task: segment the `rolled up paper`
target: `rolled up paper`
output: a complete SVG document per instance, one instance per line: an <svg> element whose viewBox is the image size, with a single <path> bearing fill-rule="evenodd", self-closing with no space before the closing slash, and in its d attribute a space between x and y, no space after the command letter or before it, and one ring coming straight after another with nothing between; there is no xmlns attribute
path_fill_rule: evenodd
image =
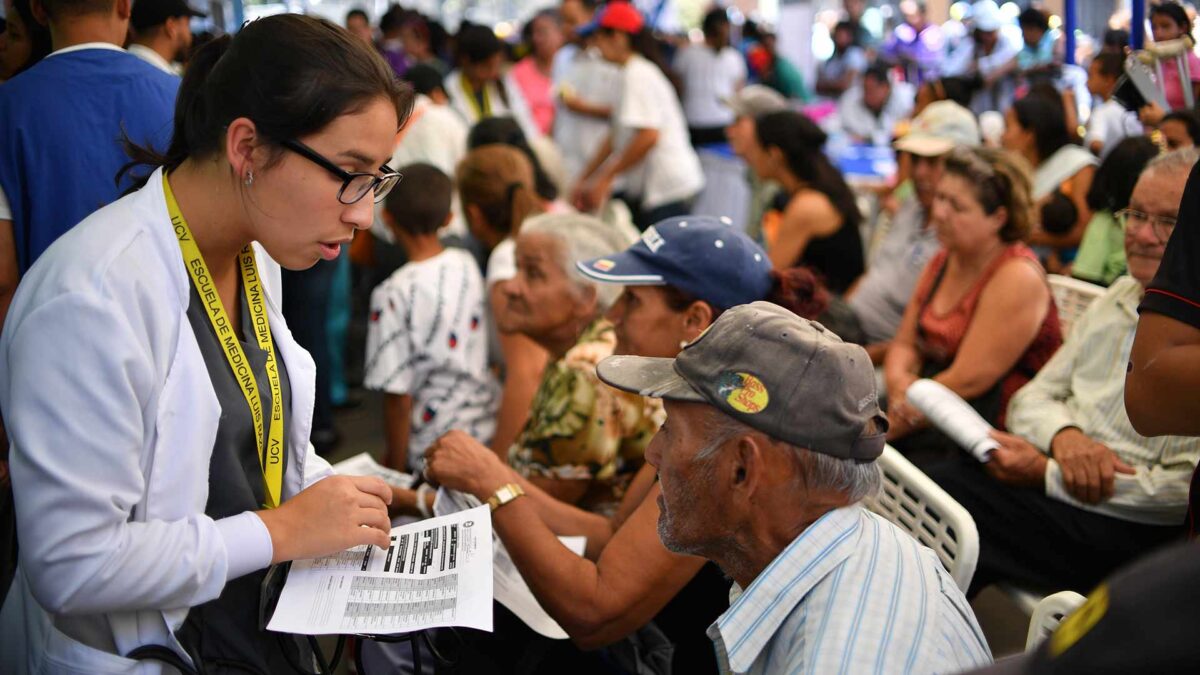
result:
<svg viewBox="0 0 1200 675"><path fill-rule="evenodd" d="M990 436L993 427L961 397L940 383L929 379L919 379L910 386L905 395L908 402L925 415L932 425L944 433L981 462L987 462L990 458L990 452L999 447L999 443Z"/></svg>

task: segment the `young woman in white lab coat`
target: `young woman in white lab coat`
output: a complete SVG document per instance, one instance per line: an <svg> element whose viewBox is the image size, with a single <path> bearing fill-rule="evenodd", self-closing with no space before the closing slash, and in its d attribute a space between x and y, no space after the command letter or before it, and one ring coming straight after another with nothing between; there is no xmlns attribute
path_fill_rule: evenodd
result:
<svg viewBox="0 0 1200 675"><path fill-rule="evenodd" d="M335 477L308 443L314 395L314 361L293 339L280 312L279 266L301 270L337 252L373 220L372 206L399 178L384 165L411 106L411 92L401 88L377 53L328 21L283 14L251 22L234 38L223 37L199 50L180 86L173 141L164 157L131 146L135 159L158 166L139 190L97 211L56 242L23 279L0 337L0 398L12 443L11 462L20 547L19 573L3 609L0 672L109 673L176 672L167 663L205 663L211 672L305 672L313 661L302 641L264 629L274 563L324 555L361 544L388 545L390 489L376 479Z"/></svg>

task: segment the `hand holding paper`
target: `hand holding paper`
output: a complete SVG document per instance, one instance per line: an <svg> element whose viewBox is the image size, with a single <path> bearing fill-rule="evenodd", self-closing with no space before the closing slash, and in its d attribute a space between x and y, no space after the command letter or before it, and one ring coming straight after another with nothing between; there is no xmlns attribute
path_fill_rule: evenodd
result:
<svg viewBox="0 0 1200 675"><path fill-rule="evenodd" d="M294 562L267 629L300 634L384 634L415 631L437 626L464 626L490 631L492 627L493 576L492 565L492 536L490 514L487 506L478 507L392 529L389 548L359 547L328 556Z"/></svg>

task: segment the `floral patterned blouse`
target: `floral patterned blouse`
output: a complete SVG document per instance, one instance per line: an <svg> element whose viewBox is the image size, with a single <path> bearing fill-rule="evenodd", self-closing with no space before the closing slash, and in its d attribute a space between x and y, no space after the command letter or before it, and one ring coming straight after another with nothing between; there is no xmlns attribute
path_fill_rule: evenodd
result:
<svg viewBox="0 0 1200 675"><path fill-rule="evenodd" d="M532 403L529 419L509 452L509 463L524 476L560 479L590 479L594 483L579 505L597 512L608 512L615 508L631 478L643 464L645 450L666 417L661 401L619 391L601 382L596 373L596 364L613 353L616 341L612 325L604 319L598 319L585 329L576 344L559 360L548 365Z"/></svg>

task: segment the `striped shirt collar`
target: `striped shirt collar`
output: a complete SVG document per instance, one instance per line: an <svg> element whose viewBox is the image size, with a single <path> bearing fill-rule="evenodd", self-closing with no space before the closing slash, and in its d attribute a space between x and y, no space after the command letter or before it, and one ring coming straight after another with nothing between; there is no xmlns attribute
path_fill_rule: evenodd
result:
<svg viewBox="0 0 1200 675"><path fill-rule="evenodd" d="M834 570L854 552L862 515L861 507L856 504L829 511L807 528L772 561L707 631L717 647L719 660L732 672L747 672L787 618L813 587Z"/></svg>

